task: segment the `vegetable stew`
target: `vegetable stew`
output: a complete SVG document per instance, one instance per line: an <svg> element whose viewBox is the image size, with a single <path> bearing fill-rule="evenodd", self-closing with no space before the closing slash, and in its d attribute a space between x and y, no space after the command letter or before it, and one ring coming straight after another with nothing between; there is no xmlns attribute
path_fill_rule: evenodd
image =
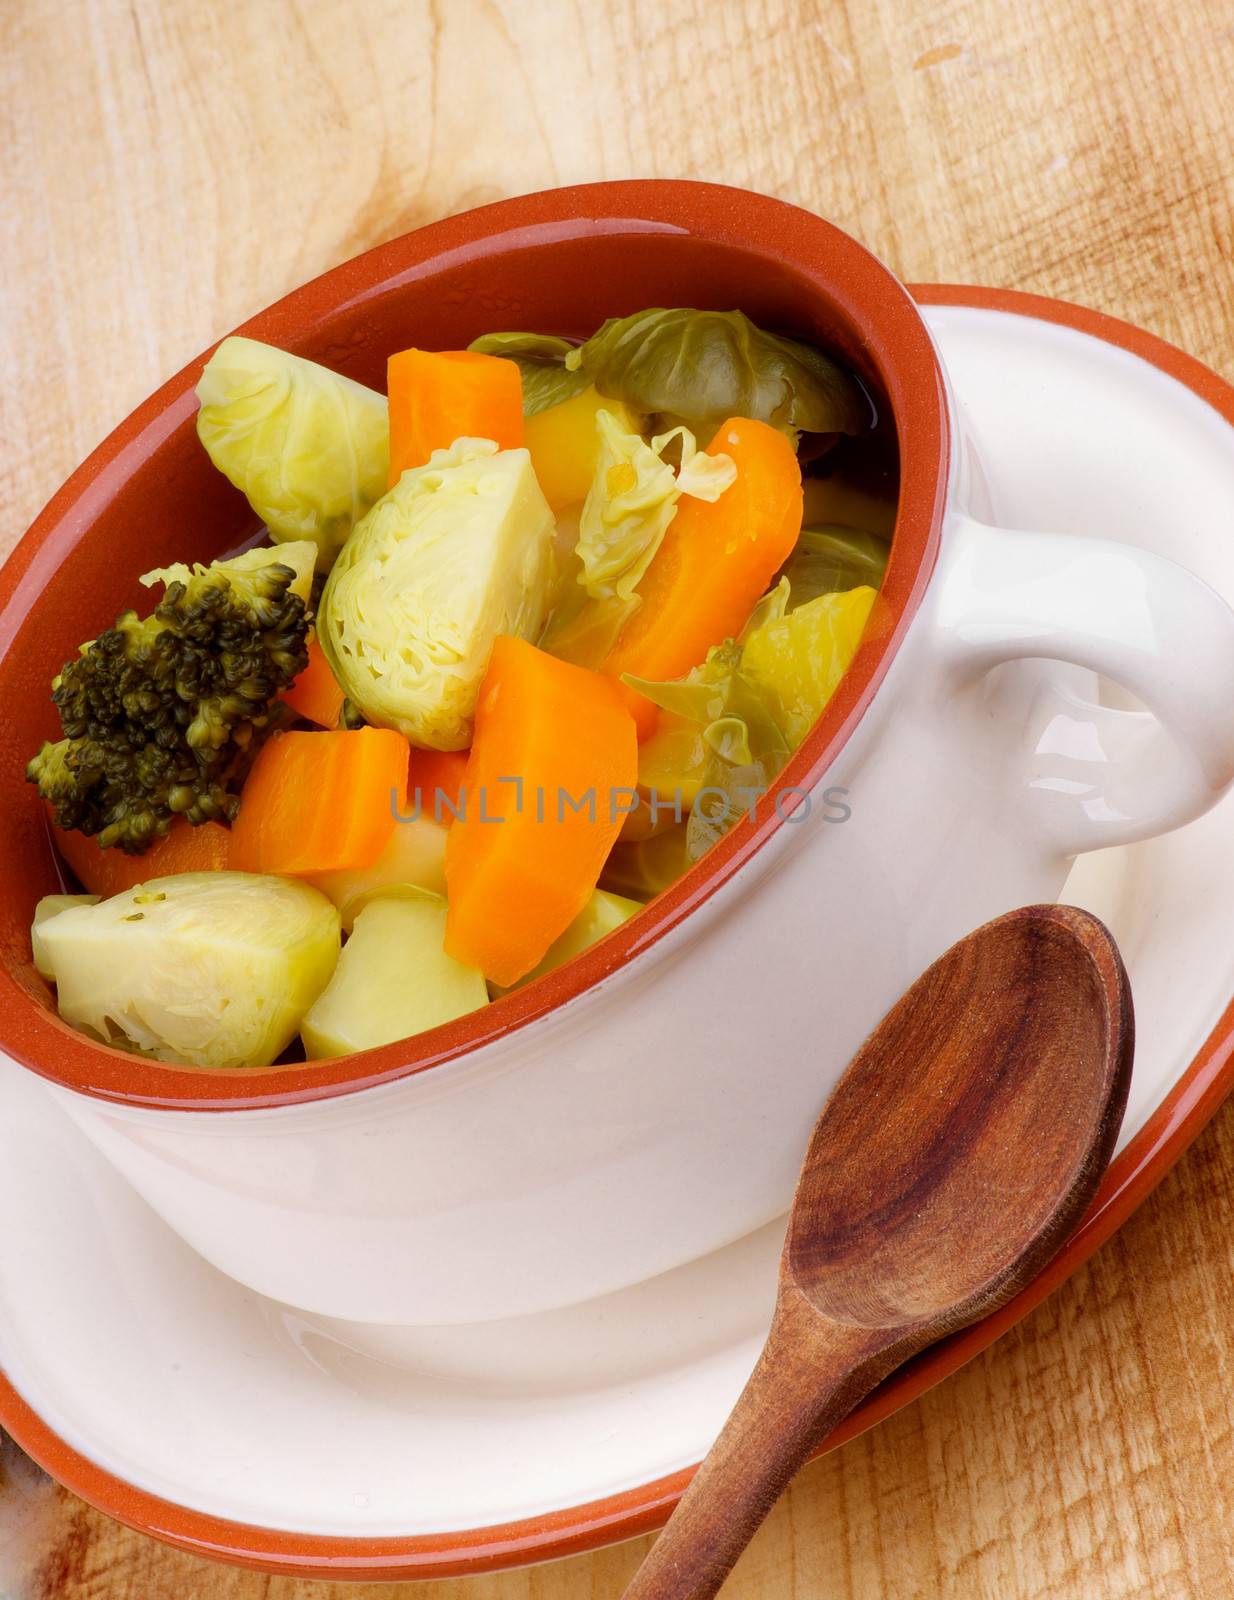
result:
<svg viewBox="0 0 1234 1600"><path fill-rule="evenodd" d="M74 893L46 897L35 910L31 954L69 1024L106 1043L165 1061L223 1069L267 1065L300 1048L311 1061L387 1044L463 1015L562 964L621 925L700 857L767 791L823 710L876 617L899 488L893 430L855 376L823 350L752 324L742 313L656 307L607 322L581 344L547 333L489 332L464 351L392 351L385 396L310 361L244 337L224 339L201 372L197 429L203 449L264 522L263 543L229 559L144 574L152 599L87 640L50 686L63 733L28 762Z"/></svg>

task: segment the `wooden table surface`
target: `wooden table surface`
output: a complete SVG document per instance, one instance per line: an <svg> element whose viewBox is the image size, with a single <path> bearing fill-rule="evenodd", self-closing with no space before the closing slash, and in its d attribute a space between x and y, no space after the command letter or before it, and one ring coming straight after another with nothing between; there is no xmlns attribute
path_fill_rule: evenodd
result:
<svg viewBox="0 0 1234 1600"><path fill-rule="evenodd" d="M216 336L297 283L364 248L440 215L505 195L570 181L638 175L692 176L751 186L818 210L864 240L905 279L985 282L1064 296L1137 320L1229 373L1234 366L1234 8L1222 0L589 0L1 0L0 22L0 553L7 549L68 471L140 398ZM731 1600L846 1600L1214 1598L1234 1592L1229 1530L1234 1527L1234 1284L1230 1232L1234 1169L1234 1115L1227 1109L1124 1231L1032 1317L942 1388L802 1474L730 1581ZM112 1524L51 1485L6 1442L0 1455L0 1595L5 1600L246 1600L410 1593L273 1580L195 1561ZM436 1600L611 1600L640 1559L639 1542L552 1567L439 1586Z"/></svg>

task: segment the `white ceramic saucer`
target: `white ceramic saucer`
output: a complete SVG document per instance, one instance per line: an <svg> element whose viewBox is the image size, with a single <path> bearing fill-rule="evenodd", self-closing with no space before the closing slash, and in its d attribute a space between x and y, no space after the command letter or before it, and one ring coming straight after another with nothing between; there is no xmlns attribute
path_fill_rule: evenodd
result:
<svg viewBox="0 0 1234 1600"><path fill-rule="evenodd" d="M0 1415L21 1442L87 1497L136 1526L203 1551L286 1571L429 1576L537 1559L637 1532L660 1519L722 1422L754 1360L771 1310L780 1232L774 1226L708 1259L609 1298L547 1315L456 1330L369 1330L294 1313L244 1290L201 1261L127 1189L51 1104L39 1079L0 1062L0 1363L10 1385ZM1018 304L1023 314L968 304L930 304L926 310L988 474L991 509L1000 525L1103 534L1153 547L1189 565L1234 601L1234 428L1203 400L1205 370L1107 320L1041 302L963 291L922 290L922 298ZM1123 1143L1141 1135L1087 1242L1065 1258L1068 1271L1158 1179L1227 1087L1228 1030L1211 1039L1234 989L1234 797L1203 820L1168 838L1084 859L1064 896L1101 914L1120 940L1135 992L1140 1045ZM922 1363L863 1410L867 1422L903 1403L1011 1321L1015 1312Z"/></svg>

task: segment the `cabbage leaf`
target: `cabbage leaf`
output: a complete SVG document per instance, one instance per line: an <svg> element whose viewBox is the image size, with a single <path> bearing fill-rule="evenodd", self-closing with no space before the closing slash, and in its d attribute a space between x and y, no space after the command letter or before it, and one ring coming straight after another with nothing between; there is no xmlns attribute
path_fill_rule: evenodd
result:
<svg viewBox="0 0 1234 1600"><path fill-rule="evenodd" d="M847 527L832 525L803 529L783 572L791 587L791 605L796 608L824 594L866 586L877 588L881 585L890 551L887 540Z"/></svg>
<svg viewBox="0 0 1234 1600"><path fill-rule="evenodd" d="M658 683L623 674L623 681L669 714L700 726L705 754L701 773L680 773L680 790L696 794L686 828L685 845L688 861L696 860L730 828L768 787L791 753L768 698L742 674L743 645L731 639L710 650L705 661L678 680ZM672 786L660 795L662 803L673 803ZM781 602L787 597L780 591L772 592Z"/></svg>
<svg viewBox="0 0 1234 1600"><path fill-rule="evenodd" d="M576 552L582 565L578 580L593 599L630 600L660 546L682 494L713 502L734 482L737 470L730 456L698 452L692 432L682 426L646 441L637 433L624 431L611 413L601 409L595 418L601 442L595 473L581 513ZM676 472L665 454L676 443L680 449L680 469Z"/></svg>
<svg viewBox="0 0 1234 1600"><path fill-rule="evenodd" d="M318 548L317 567L326 571L352 528L385 492L390 464L387 398L323 366L255 340L234 336L224 339L207 363L197 386L197 434L214 464L244 495L276 541L312 540Z"/></svg>
<svg viewBox="0 0 1234 1600"><path fill-rule="evenodd" d="M819 595L780 618L771 619L747 633L742 649L741 668L744 677L770 706L792 749L800 744L823 711L852 660L866 628L876 597L876 589L867 584L844 592Z"/></svg>
<svg viewBox="0 0 1234 1600"><path fill-rule="evenodd" d="M852 660L867 625L877 592L868 584L845 592L823 594L795 607L788 580L783 577L754 610L740 638L712 648L704 662L676 681L654 682L626 674L623 681L673 717L698 726L705 752L701 768L669 775L656 786L662 802L671 805L674 789L694 795L685 835L687 858L695 861L731 827L771 785L789 757L817 721Z"/></svg>

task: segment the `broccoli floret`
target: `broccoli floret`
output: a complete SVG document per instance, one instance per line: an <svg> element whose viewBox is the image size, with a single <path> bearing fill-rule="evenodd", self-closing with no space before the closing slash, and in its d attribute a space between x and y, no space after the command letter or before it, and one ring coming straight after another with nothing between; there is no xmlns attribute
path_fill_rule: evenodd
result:
<svg viewBox="0 0 1234 1600"><path fill-rule="evenodd" d="M148 618L129 610L66 665L51 687L65 737L45 745L27 766L27 777L52 806L57 826L96 836L100 845L138 854L167 832L174 817L183 814L192 824L234 817L239 803L237 784L255 733L269 725L272 702L306 667L308 616L300 573L271 550L268 563L249 556L192 571L182 566L150 576L166 584L165 596Z"/></svg>

